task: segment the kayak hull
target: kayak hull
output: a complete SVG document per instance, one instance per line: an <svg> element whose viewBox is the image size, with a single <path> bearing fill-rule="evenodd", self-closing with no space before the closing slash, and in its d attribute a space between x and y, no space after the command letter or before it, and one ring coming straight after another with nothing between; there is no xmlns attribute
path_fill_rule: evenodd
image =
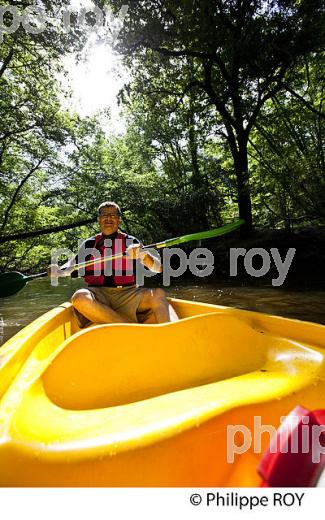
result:
<svg viewBox="0 0 325 520"><path fill-rule="evenodd" d="M21 331L0 349L0 486L179 486L189 487L204 486L257 486L260 482L256 467L269 442L271 429L277 429L283 416L298 404L311 409L325 407L324 326L218 306L175 300L170 301L182 319L175 323L159 325L113 324L93 326L80 331L74 319L71 306L67 303L49 312Z"/></svg>

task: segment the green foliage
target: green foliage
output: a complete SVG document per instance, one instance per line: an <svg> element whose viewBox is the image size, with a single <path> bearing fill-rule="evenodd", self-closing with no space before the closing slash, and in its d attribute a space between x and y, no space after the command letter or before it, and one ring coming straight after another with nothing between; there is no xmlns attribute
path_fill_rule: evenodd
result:
<svg viewBox="0 0 325 520"><path fill-rule="evenodd" d="M148 243L219 226L246 214L248 224L252 212L255 226L292 229L307 224L323 224L325 192L324 165L324 37L322 2L205 0L129 2L129 14L118 45L131 71L131 79L120 94L128 126L124 135L105 135L101 122L109 120L109 113L83 119L62 109L63 87L56 78L61 70L61 56L68 52L79 53L85 41L77 26L66 36L51 29L40 35L30 35L21 30L6 36L0 50L0 237L60 227L93 218L98 204L104 200L116 200L124 210L123 229ZM4 243L1 247L0 270L17 269L23 272L43 270L49 262L52 248L76 249L78 241L98 231L95 223L88 225ZM68 6L68 1L42 2L53 13ZM108 2L116 12L125 2L121 1Z"/></svg>
<svg viewBox="0 0 325 520"><path fill-rule="evenodd" d="M304 67L297 68L292 79L296 94L304 95L305 104L296 96L285 94L274 96L260 116L251 140L250 148L254 194L254 209L260 225L291 228L325 222L324 202L325 198L325 180L324 176L325 156L324 144L325 140L325 118L322 114L322 106L324 102L324 56L318 55L306 62Z"/></svg>
<svg viewBox="0 0 325 520"><path fill-rule="evenodd" d="M59 213L57 194L65 185L65 174L62 162L67 154L66 149L73 140L75 123L79 124L79 119L70 117L67 113L62 112L59 99L60 86L55 77L61 70L60 58L63 53L79 50L85 38L75 29L66 35L57 33L49 23L48 29L41 34L35 35L28 33L21 26L14 34L4 34L4 41L0 46L0 174L0 234L7 235L44 227L52 222L56 224ZM46 254L49 258L49 246L57 243L52 237L38 238L24 242L12 242L1 248L2 269L17 266L27 268L32 263L39 264ZM57 15L59 9L68 8L69 1L42 2L48 14ZM17 7L21 9L34 2L25 2ZM11 4L17 6L16 2L9 2L5 5Z"/></svg>
<svg viewBox="0 0 325 520"><path fill-rule="evenodd" d="M133 2L129 4L128 22L125 24L119 48L126 55L126 61L134 72L136 88L144 97L151 97L159 104L163 97L171 105L191 91L195 100L195 114L200 118L203 101L214 106L216 132L226 140L232 157L237 180L237 197L240 215L246 222L249 231L252 221L247 143L258 116L265 103L276 94L284 90L294 67L313 52L320 52L325 46L325 15L323 2L319 0L314 2L293 0L264 2L260 0L242 1L182 0L176 3L171 0L146 0L142 2ZM116 10L120 9L123 1L107 2Z"/></svg>

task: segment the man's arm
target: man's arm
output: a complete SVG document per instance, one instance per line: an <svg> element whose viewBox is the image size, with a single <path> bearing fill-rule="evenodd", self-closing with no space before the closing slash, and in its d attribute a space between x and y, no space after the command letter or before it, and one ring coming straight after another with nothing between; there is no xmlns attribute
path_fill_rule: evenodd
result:
<svg viewBox="0 0 325 520"><path fill-rule="evenodd" d="M47 269L49 276L58 277L67 277L72 276L73 278L78 277L78 270L75 269L75 265L81 261L82 262L86 261L86 254L90 252L94 246L95 242L94 236L82 242L76 255L61 266L58 266L58 264L51 264Z"/></svg>

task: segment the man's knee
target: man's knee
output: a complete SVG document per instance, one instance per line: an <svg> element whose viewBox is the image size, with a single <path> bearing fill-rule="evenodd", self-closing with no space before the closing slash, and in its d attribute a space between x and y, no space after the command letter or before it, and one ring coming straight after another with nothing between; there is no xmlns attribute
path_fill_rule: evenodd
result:
<svg viewBox="0 0 325 520"><path fill-rule="evenodd" d="M158 306L162 304L166 304L167 300L166 299L166 295L164 290L159 288L157 288L152 290L151 299L151 300L153 307Z"/></svg>
<svg viewBox="0 0 325 520"><path fill-rule="evenodd" d="M78 307L82 306L87 300L89 301L91 297L90 292L86 289L80 289L76 291L71 298L72 305L76 308L78 309Z"/></svg>

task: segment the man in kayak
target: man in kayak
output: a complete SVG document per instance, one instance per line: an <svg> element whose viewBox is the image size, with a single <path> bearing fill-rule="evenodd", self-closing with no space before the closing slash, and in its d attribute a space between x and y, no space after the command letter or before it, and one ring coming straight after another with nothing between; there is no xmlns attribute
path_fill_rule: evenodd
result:
<svg viewBox="0 0 325 520"><path fill-rule="evenodd" d="M178 318L174 310L168 302L164 291L160 288L148 289L136 286L136 276L135 271L138 261L152 272L162 272L161 261L142 248L140 243L136 238L121 232L119 228L121 221L121 209L115 202L103 202L98 209L98 220L101 233L86 240L82 245L75 259L76 263L87 261L91 258L105 257L105 250L107 243L112 255L122 253L124 256L118 260L101 263L100 259L96 266L92 265L85 268L82 274L89 287L76 290L71 299L80 327L84 327L90 322L99 324L108 323L161 323L178 320ZM49 267L50 276L74 276L78 274L74 267L74 262L67 262L61 269L56 264ZM94 256L88 254L92 249ZM108 263L111 269L106 268Z"/></svg>

